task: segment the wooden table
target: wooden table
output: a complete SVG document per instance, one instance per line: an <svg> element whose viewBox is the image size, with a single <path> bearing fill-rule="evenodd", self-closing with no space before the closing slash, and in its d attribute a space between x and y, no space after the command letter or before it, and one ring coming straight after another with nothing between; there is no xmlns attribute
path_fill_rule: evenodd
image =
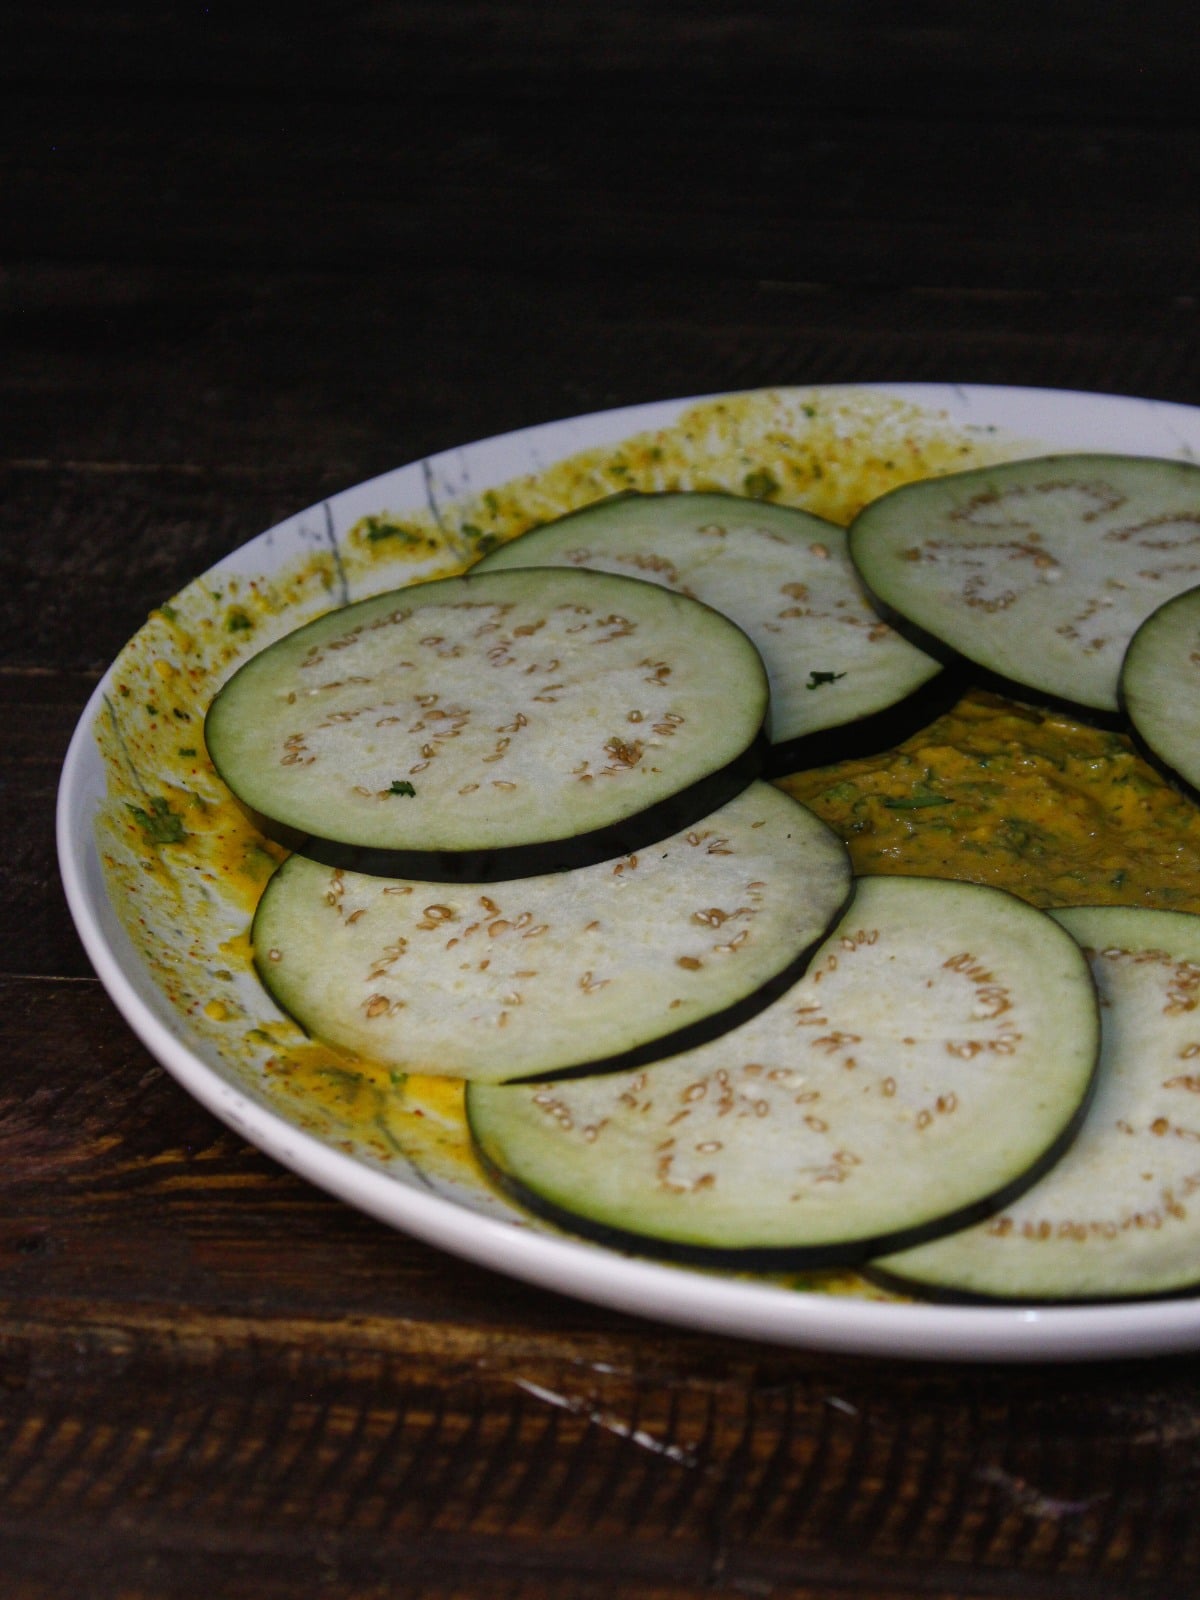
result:
<svg viewBox="0 0 1200 1600"><path fill-rule="evenodd" d="M824 6L776 0L706 9L656 1L344 3L307 22L289 6L84 6L76 0L18 0L16 42L0 58L8 130L0 272L4 316L0 834L6 840L0 988L0 1594L6 1597L541 1597L1039 1597L1192 1596L1200 1586L1200 1370L1190 1357L1059 1368L910 1364L785 1350L669 1329L521 1286L389 1232L281 1170L195 1106L134 1040L91 973L59 891L51 830L55 787L67 739L95 680L150 608L241 540L324 494L433 450L535 421L640 399L782 383L931 378L1099 389L1200 402L1198 38L1190 5Z"/></svg>

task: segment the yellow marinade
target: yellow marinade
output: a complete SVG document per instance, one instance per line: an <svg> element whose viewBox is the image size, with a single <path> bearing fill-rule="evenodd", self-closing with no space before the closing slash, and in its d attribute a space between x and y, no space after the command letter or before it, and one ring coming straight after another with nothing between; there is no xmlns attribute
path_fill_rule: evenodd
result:
<svg viewBox="0 0 1200 1600"><path fill-rule="evenodd" d="M793 775L782 786L825 818L846 839L857 873L896 873L961 878L1004 888L1041 907L1081 904L1120 904L1200 912L1200 809L1173 789L1134 750L1128 737L974 690L944 715L891 752Z"/></svg>

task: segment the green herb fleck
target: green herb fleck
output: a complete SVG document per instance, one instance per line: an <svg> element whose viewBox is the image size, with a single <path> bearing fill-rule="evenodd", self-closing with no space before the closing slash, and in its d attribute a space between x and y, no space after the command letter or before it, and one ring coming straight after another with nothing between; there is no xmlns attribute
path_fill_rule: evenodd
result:
<svg viewBox="0 0 1200 1600"><path fill-rule="evenodd" d="M747 473L743 479L743 490L749 496L761 499L767 499L778 492L781 486L771 471L766 468L758 468Z"/></svg>
<svg viewBox="0 0 1200 1600"><path fill-rule="evenodd" d="M812 670L809 674L806 689L815 690L825 685L838 681L846 676L846 672L820 671Z"/></svg>
<svg viewBox="0 0 1200 1600"><path fill-rule="evenodd" d="M254 624L248 613L243 608L238 607L229 609L226 619L226 631L231 632L252 631Z"/></svg>
<svg viewBox="0 0 1200 1600"><path fill-rule="evenodd" d="M950 804L950 799L937 793L924 784L917 783L910 795L887 799L883 803L886 808L894 810L915 810Z"/></svg>
<svg viewBox="0 0 1200 1600"><path fill-rule="evenodd" d="M246 850L242 864L247 875L254 879L264 879L272 875L279 863L262 845L252 844Z"/></svg>
<svg viewBox="0 0 1200 1600"><path fill-rule="evenodd" d="M416 792L414 785L410 782L406 780L394 780L391 784L388 792L395 795L411 797L415 796Z"/></svg>
<svg viewBox="0 0 1200 1600"><path fill-rule="evenodd" d="M128 808L149 841L155 844L182 843L187 836L181 817L170 809L168 802L162 796L149 797L149 811L128 803Z"/></svg>
<svg viewBox="0 0 1200 1600"><path fill-rule="evenodd" d="M178 751L178 755L183 758L195 758L197 755L197 749L194 747L180 747Z"/></svg>
<svg viewBox="0 0 1200 1600"><path fill-rule="evenodd" d="M317 1075L342 1089L355 1093L365 1086L363 1078L358 1072L330 1064L323 1064L317 1068Z"/></svg>
<svg viewBox="0 0 1200 1600"><path fill-rule="evenodd" d="M486 531L477 524L470 522L461 524L460 533L474 541L475 553L481 557L489 553L501 543L500 535L493 531Z"/></svg>
<svg viewBox="0 0 1200 1600"><path fill-rule="evenodd" d="M412 529L381 515L375 515L364 518L360 526L368 543L376 544L391 539L397 539L406 544L414 544L420 542L421 535Z"/></svg>

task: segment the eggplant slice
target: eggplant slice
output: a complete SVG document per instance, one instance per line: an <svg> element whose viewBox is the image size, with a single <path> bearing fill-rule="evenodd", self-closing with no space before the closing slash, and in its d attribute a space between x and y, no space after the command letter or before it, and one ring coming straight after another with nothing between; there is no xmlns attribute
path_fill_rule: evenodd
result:
<svg viewBox="0 0 1200 1600"><path fill-rule="evenodd" d="M252 933L258 972L274 999L314 1036L399 1069L497 1082L533 1075L626 1066L696 1044L765 1006L795 979L852 894L848 852L830 828L772 785L758 782L704 821L639 853L567 873L453 888L416 881L394 881L333 870L293 854L274 875L260 902Z"/></svg>
<svg viewBox="0 0 1200 1600"><path fill-rule="evenodd" d="M1170 596L1200 583L1200 467L1183 461L1086 454L1029 459L920 481L889 492L865 507L850 528L851 557L878 607L916 643L943 658L963 657L974 665L979 681L1002 692L1034 697L1112 725L1117 722L1119 672L1127 644L1140 623Z"/></svg>
<svg viewBox="0 0 1200 1600"><path fill-rule="evenodd" d="M760 771L769 698L766 674L754 645L730 620L698 602L628 577L557 570L477 573L390 592L325 615L270 646L243 665L221 689L208 712L205 734L211 758L230 789L272 835L335 867L442 881L525 876L609 858L696 821L739 792Z"/></svg>
<svg viewBox="0 0 1200 1600"><path fill-rule="evenodd" d="M1200 588L1189 590L1164 604L1139 627L1127 650L1120 678L1121 702L1143 752L1194 799L1200 798Z"/></svg>
<svg viewBox="0 0 1200 1600"><path fill-rule="evenodd" d="M800 510L716 491L616 495L524 534L484 558L475 571L558 565L632 575L699 599L732 618L755 641L768 670L772 696L770 772L783 773L887 749L933 719L953 698L957 687L938 661L902 639L874 610L851 563L844 528Z"/></svg>
<svg viewBox="0 0 1200 1600"><path fill-rule="evenodd" d="M468 1084L466 1113L477 1150L497 1184L529 1208L572 1231L640 1252L738 1269L857 1264L885 1249L918 1242L988 1215L1030 1185L1060 1155L1080 1124L1093 1079L1099 1038L1098 1009L1087 964L1076 942L1048 916L1002 891L944 880L874 877L860 880L850 910L813 957L808 973L766 1011L711 1043L632 1073L535 1086Z"/></svg>
<svg viewBox="0 0 1200 1600"><path fill-rule="evenodd" d="M872 1264L871 1277L905 1291L943 1299L1053 1302L1116 1300L1192 1292L1200 1282L1200 915L1126 907L1085 907L1051 913L1086 948L1100 993L1103 1020L1101 1062L1096 1093L1078 1140L1041 1182L990 1222Z"/></svg>

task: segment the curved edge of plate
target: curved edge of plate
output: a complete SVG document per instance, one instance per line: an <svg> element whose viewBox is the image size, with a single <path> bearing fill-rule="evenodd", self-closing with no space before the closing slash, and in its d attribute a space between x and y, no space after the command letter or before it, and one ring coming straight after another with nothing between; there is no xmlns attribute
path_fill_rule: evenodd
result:
<svg viewBox="0 0 1200 1600"><path fill-rule="evenodd" d="M783 1345L894 1359L1035 1362L1113 1359L1178 1353L1200 1347L1200 1298L1094 1306L954 1306L851 1298L746 1281L648 1261L480 1214L450 1199L417 1189L323 1143L229 1082L189 1046L148 976L141 985L129 975L141 967L107 897L92 829L105 778L93 731L111 681L111 668L93 692L72 735L57 791L56 840L64 892L79 937L101 983L133 1032L178 1083L217 1118L287 1169L387 1225L485 1268L607 1308L698 1330ZM1056 447L1122 430L1131 451L1154 449L1149 439L1166 424L1180 453L1200 453L1200 409L1149 400L1041 389L882 383L792 387L794 393L878 390L1003 431L1038 432L1052 422ZM624 437L633 429L662 425L688 407L720 396L698 397L626 407L518 430L430 458L439 468L472 451L509 453L519 445L535 455L558 438L557 459L572 448ZM234 558L306 516L302 511L230 553ZM1071 429L1044 414L1081 406L1086 416ZM1145 408L1131 434L1128 408ZM420 472L428 463L415 463L396 472ZM356 497L368 483L342 492ZM395 478L388 472L368 484Z"/></svg>

